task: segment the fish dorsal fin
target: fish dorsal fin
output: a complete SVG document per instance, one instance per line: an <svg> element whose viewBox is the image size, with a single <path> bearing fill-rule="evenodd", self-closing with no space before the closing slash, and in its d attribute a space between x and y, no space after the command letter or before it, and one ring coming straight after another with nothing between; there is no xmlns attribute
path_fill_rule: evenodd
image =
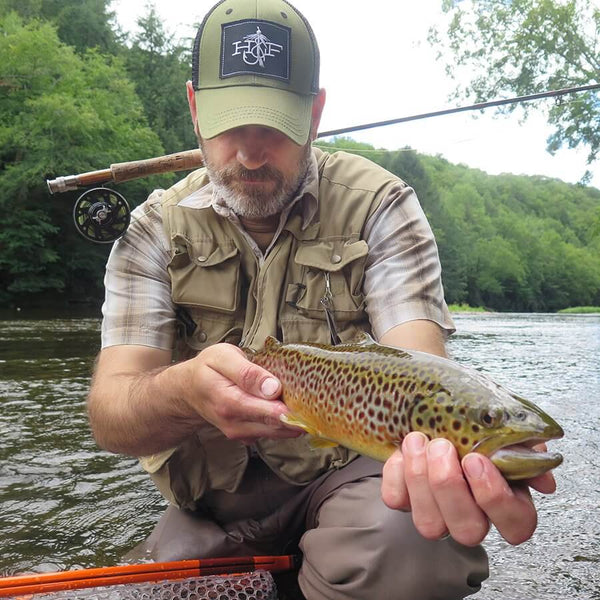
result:
<svg viewBox="0 0 600 600"><path fill-rule="evenodd" d="M273 349L279 347L282 343L274 337L270 335L266 337L264 344L264 348L267 349Z"/></svg>

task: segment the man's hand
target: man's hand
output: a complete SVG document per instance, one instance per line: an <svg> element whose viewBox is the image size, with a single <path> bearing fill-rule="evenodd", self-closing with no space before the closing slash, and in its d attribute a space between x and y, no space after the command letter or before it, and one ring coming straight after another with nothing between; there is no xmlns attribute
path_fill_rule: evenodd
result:
<svg viewBox="0 0 600 600"><path fill-rule="evenodd" d="M205 349L192 359L172 364L170 352L146 347L129 345L109 347L101 351L88 400L88 411L93 431L99 445L111 451L138 456L153 454L175 447L203 423L207 421L216 426L229 438L251 443L260 437L279 438L297 437L302 434L300 430L286 426L279 418L288 410L278 398L281 391L281 383L264 369L248 360L242 350L231 344L216 344Z"/></svg>
<svg viewBox="0 0 600 600"><path fill-rule="evenodd" d="M413 432L404 439L401 450L394 453L384 466L382 488L383 501L391 508L411 511L415 527L426 539L438 539L449 534L458 542L470 546L480 543L487 534L491 523L495 525L501 535L512 545L521 544L532 536L537 524L537 513L529 491L529 486L543 493L555 492L555 483L552 474L548 473L526 482L510 485L489 459L476 453L470 453L460 461L455 448L449 441L440 438L429 441L423 433Z"/></svg>
<svg viewBox="0 0 600 600"><path fill-rule="evenodd" d="M284 403L277 399L281 392L281 383L266 370L248 360L242 350L230 344L217 344L207 348L186 364L182 363L190 380L190 389L195 391L186 395L190 410L198 414L221 430L228 438L241 440L245 443L252 443L261 437L276 438L288 438L302 435L300 430L286 426L279 418L289 412Z"/></svg>

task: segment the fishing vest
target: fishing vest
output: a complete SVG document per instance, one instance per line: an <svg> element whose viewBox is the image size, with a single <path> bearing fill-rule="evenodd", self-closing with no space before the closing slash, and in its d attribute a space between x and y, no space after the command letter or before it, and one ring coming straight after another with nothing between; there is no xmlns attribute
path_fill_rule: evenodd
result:
<svg viewBox="0 0 600 600"><path fill-rule="evenodd" d="M303 342L330 343L330 332L321 300L330 288L337 332L342 341L352 341L360 331L370 331L362 287L368 246L363 237L364 225L390 188L399 182L397 177L365 159L341 152L330 155L315 149L319 170L319 210L309 225L303 224L301 201L295 204L280 235L261 264L243 234L227 219L217 214L212 207L198 208L179 206L180 201L209 182L205 169L197 170L165 192L161 199L164 228L170 244L171 259L168 268L172 290L172 299L184 316L178 337L176 352L180 358L190 357L212 344L224 342L260 349L268 335L285 342ZM240 484L252 450L240 442L226 438L216 427L206 423L177 448L141 459L142 466L146 469L165 498L180 507L195 511L202 496L210 488L234 492ZM305 485L329 469L340 468L357 456L343 447L311 449L308 436L281 440L260 439L253 449L279 477L293 484Z"/></svg>

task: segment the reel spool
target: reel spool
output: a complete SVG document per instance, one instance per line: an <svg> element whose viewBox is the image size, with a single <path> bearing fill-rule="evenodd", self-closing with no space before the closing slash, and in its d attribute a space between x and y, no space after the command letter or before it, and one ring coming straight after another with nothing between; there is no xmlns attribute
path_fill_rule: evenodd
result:
<svg viewBox="0 0 600 600"><path fill-rule="evenodd" d="M87 240L97 243L112 243L124 234L129 226L131 213L128 203L122 195L109 188L100 187L87 190L76 200L73 211L73 218L77 231Z"/></svg>

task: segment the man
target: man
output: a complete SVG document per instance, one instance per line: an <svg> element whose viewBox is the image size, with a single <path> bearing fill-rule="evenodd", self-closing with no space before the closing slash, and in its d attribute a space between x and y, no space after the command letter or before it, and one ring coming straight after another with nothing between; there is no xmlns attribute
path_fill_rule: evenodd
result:
<svg viewBox="0 0 600 600"><path fill-rule="evenodd" d="M189 107L207 166L166 191L156 191L138 210L127 234L115 244L107 267L102 348L89 397L89 415L97 441L108 450L137 455L171 505L142 549L154 560L291 552L298 546L304 555L298 583L307 599L406 599L461 598L478 590L487 573L487 560L480 544L492 522L510 543L520 543L533 534L537 515L526 486L511 488L487 458L469 454L461 464L450 442L412 433L384 466L341 448L309 449L307 437L279 420L288 410L280 400L281 382L246 358L239 346L259 348L268 334L286 341L329 342L331 331L320 299L328 298L339 337L347 342L366 329L382 343L445 355L444 339L454 329L443 298L438 255L433 236L412 190L402 181L364 159L340 153L331 156L312 149L326 97L318 82L319 53L308 22L285 0L223 0L208 13L199 30L193 52L193 82L188 84ZM554 491L551 475L529 483L543 492Z"/></svg>

